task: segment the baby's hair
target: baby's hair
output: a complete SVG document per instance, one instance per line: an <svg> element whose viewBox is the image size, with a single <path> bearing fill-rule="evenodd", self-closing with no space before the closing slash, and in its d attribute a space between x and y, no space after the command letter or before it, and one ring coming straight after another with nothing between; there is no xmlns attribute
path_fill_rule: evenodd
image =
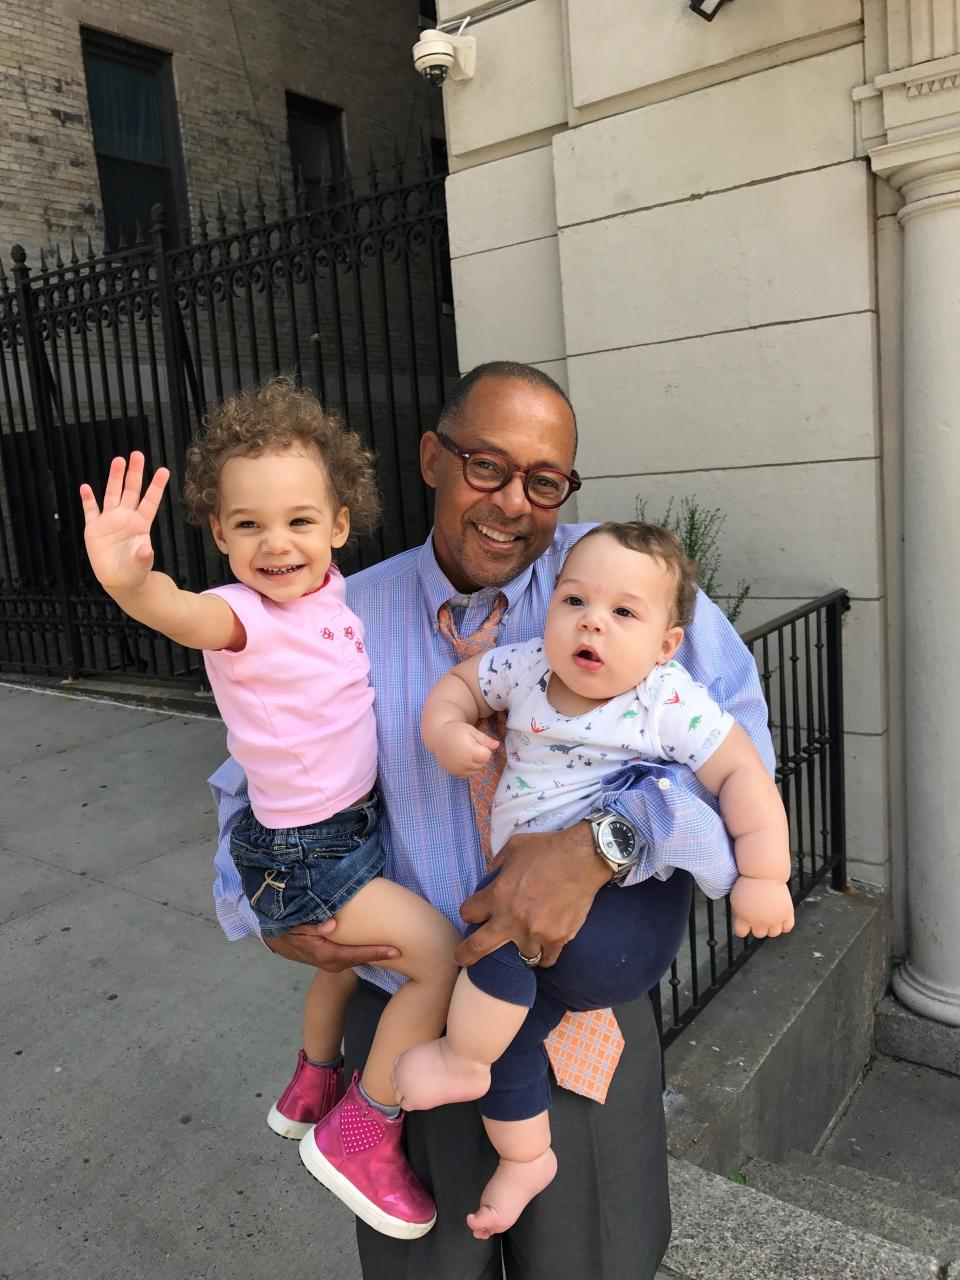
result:
<svg viewBox="0 0 960 1280"><path fill-rule="evenodd" d="M578 546L587 539L601 535L611 536L625 548L648 555L661 562L674 578L676 589L671 625L686 628L692 619L695 607L698 567L685 553L679 540L674 533L663 527L633 520L633 522L608 522L598 525L580 538L574 546Z"/></svg>
<svg viewBox="0 0 960 1280"><path fill-rule="evenodd" d="M336 505L349 509L351 539L374 532L380 519L380 508L373 454L364 447L360 437L323 409L315 396L287 377L279 376L224 400L204 419L202 429L186 452L184 499L191 523L206 524L209 516L218 512L220 475L225 462L232 456L255 456L284 451L297 444L315 448L326 468Z"/></svg>

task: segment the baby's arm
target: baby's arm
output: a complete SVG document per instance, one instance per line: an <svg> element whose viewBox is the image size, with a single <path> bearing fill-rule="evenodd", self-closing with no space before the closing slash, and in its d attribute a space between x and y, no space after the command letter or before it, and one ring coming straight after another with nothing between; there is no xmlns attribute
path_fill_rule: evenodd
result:
<svg viewBox="0 0 960 1280"><path fill-rule="evenodd" d="M735 724L721 745L696 772L700 782L719 799L721 813L734 845L739 877L731 893L736 935L743 937L752 931L756 937L776 936L793 928L794 910L787 882L790 876L789 827L779 792L746 733Z"/></svg>
<svg viewBox="0 0 960 1280"><path fill-rule="evenodd" d="M99 582L126 614L187 647L212 650L243 648L246 639L244 627L223 598L180 590L169 576L152 570L154 555L149 535L170 471L160 467L141 498L144 463L143 453L133 452L128 466L122 458L115 458L111 465L101 510L89 485L83 484L80 491L85 520L85 543L92 569Z"/></svg>
<svg viewBox="0 0 960 1280"><path fill-rule="evenodd" d="M429 692L422 711L421 730L424 743L448 772L460 777L468 777L485 767L498 744L497 739L489 737L476 727L479 720L492 716L492 708L486 703L480 690L478 674L481 658L477 656L462 663L440 678Z"/></svg>

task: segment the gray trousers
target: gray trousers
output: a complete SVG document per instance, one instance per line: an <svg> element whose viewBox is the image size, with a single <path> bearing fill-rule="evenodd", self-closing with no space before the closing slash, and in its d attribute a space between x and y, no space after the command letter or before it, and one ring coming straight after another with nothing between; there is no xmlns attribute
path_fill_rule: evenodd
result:
<svg viewBox="0 0 960 1280"><path fill-rule="evenodd" d="M560 1170L554 1182L529 1205L511 1231L487 1241L476 1241L465 1224L466 1214L478 1206L481 1191L497 1164L474 1102L408 1114L404 1128L409 1162L433 1193L439 1219L431 1232L417 1241L403 1242L379 1234L358 1220L357 1237L364 1280L503 1280L601 1280L652 1280L670 1237L670 1221L659 1047L651 1003L645 998L615 1011L627 1044L606 1100L602 1106L554 1086L551 1125ZM364 1062L387 996L377 988L363 981L349 1008L345 1036L346 1078Z"/></svg>

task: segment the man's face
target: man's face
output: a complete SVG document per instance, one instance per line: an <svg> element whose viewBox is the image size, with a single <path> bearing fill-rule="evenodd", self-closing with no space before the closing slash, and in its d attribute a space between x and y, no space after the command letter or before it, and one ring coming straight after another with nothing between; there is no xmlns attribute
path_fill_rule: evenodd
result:
<svg viewBox="0 0 960 1280"><path fill-rule="evenodd" d="M461 461L441 446L435 434L430 432L421 441L421 465L425 481L435 489L434 546L439 565L454 586L463 593L505 584L516 577L551 545L556 528L559 509L541 509L530 503L524 492L523 475L515 474L505 489L489 493L476 492L464 481ZM498 452L520 467L542 466L568 473L574 468L575 427L569 407L557 393L516 379L482 378L471 390L459 423L449 434L461 450L482 449Z"/></svg>

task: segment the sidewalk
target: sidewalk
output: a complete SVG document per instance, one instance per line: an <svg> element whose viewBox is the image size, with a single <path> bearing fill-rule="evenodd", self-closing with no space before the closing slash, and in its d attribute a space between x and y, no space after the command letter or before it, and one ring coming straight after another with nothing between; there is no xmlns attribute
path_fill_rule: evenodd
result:
<svg viewBox="0 0 960 1280"><path fill-rule="evenodd" d="M309 974L268 955L255 943L226 944L214 917L210 889L215 818L204 780L225 755L221 723L0 686L0 1016L3 1070L0 1104L0 1278L21 1280L359 1280L352 1215L303 1172L295 1144L274 1137L265 1126L266 1111L287 1077L300 1041L300 1002Z"/></svg>
<svg viewBox="0 0 960 1280"><path fill-rule="evenodd" d="M227 754L221 722L0 685L0 1038L3 1066L0 1114L0 1280L360 1280L352 1215L303 1171L295 1145L269 1133L265 1113L289 1074L300 1040L302 997L310 974L267 955L257 942L226 943L215 919L210 889L216 820L205 779Z"/></svg>

